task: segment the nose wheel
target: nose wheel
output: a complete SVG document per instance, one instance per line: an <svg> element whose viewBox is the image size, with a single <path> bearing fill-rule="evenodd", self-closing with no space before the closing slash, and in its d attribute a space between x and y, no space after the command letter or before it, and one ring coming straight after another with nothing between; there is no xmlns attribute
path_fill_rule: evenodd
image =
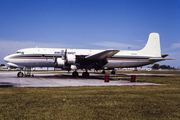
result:
<svg viewBox="0 0 180 120"><path fill-rule="evenodd" d="M18 72L17 75L19 77L23 77L24 75L24 73L22 72Z"/></svg>

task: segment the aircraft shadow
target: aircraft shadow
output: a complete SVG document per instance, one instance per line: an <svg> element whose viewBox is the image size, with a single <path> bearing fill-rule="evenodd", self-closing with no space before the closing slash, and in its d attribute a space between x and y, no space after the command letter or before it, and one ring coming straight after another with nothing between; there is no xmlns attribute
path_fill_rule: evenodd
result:
<svg viewBox="0 0 180 120"><path fill-rule="evenodd" d="M17 87L18 85L19 84L8 82L0 82L0 88L13 87Z"/></svg>
<svg viewBox="0 0 180 120"><path fill-rule="evenodd" d="M76 80L79 79L79 80L83 79L83 80L87 79L91 79L94 80L92 79L104 80L104 76L91 76L87 78L81 76L75 77L71 76L73 75L68 75L65 74L61 75L51 75L47 76L39 75L41 76L37 75L39 76L33 75L35 76L30 78L39 78L52 79L72 79ZM110 78L108 79L111 81L117 81L117 80ZM26 78L25 76L24 78Z"/></svg>

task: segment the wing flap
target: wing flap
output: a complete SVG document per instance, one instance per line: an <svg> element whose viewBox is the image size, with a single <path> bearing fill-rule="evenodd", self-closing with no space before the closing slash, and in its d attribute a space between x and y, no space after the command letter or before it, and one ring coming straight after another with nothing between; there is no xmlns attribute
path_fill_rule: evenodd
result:
<svg viewBox="0 0 180 120"><path fill-rule="evenodd" d="M92 60L101 60L114 56L117 52L118 54L119 50L105 50L105 51L95 54L88 56L84 57L87 59Z"/></svg>

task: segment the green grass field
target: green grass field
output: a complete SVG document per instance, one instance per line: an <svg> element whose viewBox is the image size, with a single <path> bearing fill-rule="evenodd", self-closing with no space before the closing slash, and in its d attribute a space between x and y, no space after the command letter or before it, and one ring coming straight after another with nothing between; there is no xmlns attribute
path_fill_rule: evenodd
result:
<svg viewBox="0 0 180 120"><path fill-rule="evenodd" d="M64 120L77 119L91 120L98 119L108 119L117 119L115 120L124 119L136 119L141 120L160 119L164 120L175 119L180 119L180 76L178 74L174 76L159 77L155 76L150 77L142 76L137 76L137 80L141 81L157 83L165 84L167 85L149 86L115 86L93 87L67 87L45 88L20 88L14 87L4 88L0 88L0 120L15 119L60 119ZM124 76L125 77L128 79L128 77Z"/></svg>

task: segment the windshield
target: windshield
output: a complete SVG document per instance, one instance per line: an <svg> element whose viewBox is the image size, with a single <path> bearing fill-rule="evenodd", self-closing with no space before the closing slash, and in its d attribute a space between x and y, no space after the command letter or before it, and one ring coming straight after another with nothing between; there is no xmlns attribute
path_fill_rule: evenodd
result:
<svg viewBox="0 0 180 120"><path fill-rule="evenodd" d="M24 54L24 52L20 51L15 52L18 54Z"/></svg>

